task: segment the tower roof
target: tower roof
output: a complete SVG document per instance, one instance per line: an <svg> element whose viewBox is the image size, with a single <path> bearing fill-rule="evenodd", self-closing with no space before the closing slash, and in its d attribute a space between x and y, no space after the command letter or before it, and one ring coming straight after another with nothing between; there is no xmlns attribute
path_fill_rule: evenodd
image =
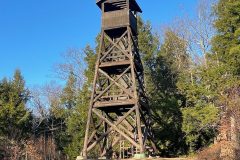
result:
<svg viewBox="0 0 240 160"><path fill-rule="evenodd" d="M100 9L101 9L101 4L105 2L110 3L117 3L115 4L119 6L122 5L122 6L126 5L127 1L125 0L96 0L96 2ZM142 11L138 4L137 4L136 0L129 0L130 2L130 9L134 11L136 11L142 13Z"/></svg>

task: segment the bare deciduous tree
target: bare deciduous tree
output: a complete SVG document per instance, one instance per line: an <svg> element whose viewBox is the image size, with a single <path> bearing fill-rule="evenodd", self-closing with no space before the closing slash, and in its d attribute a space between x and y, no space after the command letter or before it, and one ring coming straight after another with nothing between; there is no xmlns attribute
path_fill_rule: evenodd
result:
<svg viewBox="0 0 240 160"><path fill-rule="evenodd" d="M49 156L53 158L54 157L60 156L60 155L56 148L55 137L55 133L60 129L63 122L62 121L58 123L55 122L56 117L55 114L58 114L57 111L61 110L61 97L62 87L54 82L51 82L43 86L38 87L34 87L31 92L32 94L31 105L33 109L35 117L33 123L33 128L34 132L33 143L29 143L32 145L26 145L26 149L27 147L30 149L34 147L37 147L37 153L41 153L41 157L44 159Z"/></svg>
<svg viewBox="0 0 240 160"><path fill-rule="evenodd" d="M195 18L190 18L190 16L187 16L183 18L177 19L174 26L173 25L173 30L183 39L187 42L187 47L189 55L191 56L194 64L202 64L207 65L206 60L207 62L206 55L207 53L211 53L211 41L215 33L215 30L213 25L214 23L215 17L212 11L212 7L213 8L216 1L217 0L199 0L197 8L197 12Z"/></svg>
<svg viewBox="0 0 240 160"><path fill-rule="evenodd" d="M61 79L65 81L67 80L70 74L72 74L76 77L77 85L78 88L81 88L85 80L84 72L86 65L84 61L84 57L80 49L70 48L72 49L68 49L63 55L64 61L63 63L56 64L54 67L54 75L56 75L56 77Z"/></svg>

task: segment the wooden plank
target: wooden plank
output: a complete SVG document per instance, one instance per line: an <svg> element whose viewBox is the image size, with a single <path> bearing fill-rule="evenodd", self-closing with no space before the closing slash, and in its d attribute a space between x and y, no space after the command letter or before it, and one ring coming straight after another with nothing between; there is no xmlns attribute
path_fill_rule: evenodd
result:
<svg viewBox="0 0 240 160"><path fill-rule="evenodd" d="M116 66L129 65L130 65L130 61L128 60L124 60L126 61L112 62L101 63L99 67L102 68L111 67Z"/></svg>
<svg viewBox="0 0 240 160"><path fill-rule="evenodd" d="M136 103L137 102L133 99L131 100L116 101L97 102L94 104L94 108L103 108L115 106L125 106L129 105L127 106L135 105Z"/></svg>

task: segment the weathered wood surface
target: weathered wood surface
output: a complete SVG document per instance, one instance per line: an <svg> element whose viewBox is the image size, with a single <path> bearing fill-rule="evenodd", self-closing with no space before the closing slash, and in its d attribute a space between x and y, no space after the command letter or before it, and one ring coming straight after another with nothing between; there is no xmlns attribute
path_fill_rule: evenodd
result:
<svg viewBox="0 0 240 160"><path fill-rule="evenodd" d="M83 158L88 157L88 153L92 151L95 146L99 152L101 157L119 157L123 158L132 157L136 153L145 153L145 151L150 150L157 152L151 125L151 110L148 104L148 100L145 93L144 80L144 74L137 41L137 12L142 12L136 1L122 0L97 0L98 5L102 11L102 27L100 44L96 62L94 78L86 128L84 144L84 148L81 154ZM151 142L151 146L146 146L147 139ZM121 148L114 147L118 142Z"/></svg>
<svg viewBox="0 0 240 160"><path fill-rule="evenodd" d="M134 31L136 32L137 28L137 20L136 18L131 11L121 10L117 11L107 12L103 13L102 20L102 26L104 29L117 28L125 26L131 26Z"/></svg>

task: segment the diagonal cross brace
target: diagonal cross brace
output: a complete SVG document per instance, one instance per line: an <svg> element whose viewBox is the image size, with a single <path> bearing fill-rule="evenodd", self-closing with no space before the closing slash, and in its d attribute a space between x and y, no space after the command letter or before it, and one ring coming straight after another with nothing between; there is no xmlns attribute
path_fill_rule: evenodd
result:
<svg viewBox="0 0 240 160"><path fill-rule="evenodd" d="M96 115L107 123L109 123L107 124L111 126L111 128L112 128L116 131L122 136L126 139L136 147L140 149L141 148L139 144L138 144L131 138L119 129L118 128L115 124L112 124L114 123L110 120L104 117L94 109L93 110L93 111Z"/></svg>
<svg viewBox="0 0 240 160"><path fill-rule="evenodd" d="M127 30L119 39L115 44L113 41L111 41L109 42L113 44L113 45L103 56L102 58L101 56L100 62L102 62L105 57L112 51L115 46L116 48L116 46L122 39L127 33ZM104 35L105 35L105 34L104 33Z"/></svg>
<svg viewBox="0 0 240 160"><path fill-rule="evenodd" d="M96 126L90 137L88 141L88 143L90 143L96 134L97 133L97 129L99 129L100 128L103 121L101 120L97 126L97 128Z"/></svg>
<svg viewBox="0 0 240 160"><path fill-rule="evenodd" d="M124 126L121 124L118 125L119 127L120 128L128 134L129 134L131 138L134 138L134 134L130 131ZM113 118L111 116L107 115L109 119L109 120L113 121ZM124 122L125 121L121 122L124 123ZM126 120L125 118L124 120Z"/></svg>
<svg viewBox="0 0 240 160"><path fill-rule="evenodd" d="M126 56L130 59L130 55L120 47L115 43L113 42L109 36L105 35L106 39L110 42L117 48Z"/></svg>
<svg viewBox="0 0 240 160"><path fill-rule="evenodd" d="M133 94L132 94L125 88L117 82L112 78L105 72L103 70L99 69L99 71L103 74L110 80L114 83L116 84L114 85L116 85L129 95L129 96L133 98L134 97Z"/></svg>
<svg viewBox="0 0 240 160"><path fill-rule="evenodd" d="M94 100L95 103L104 93L105 93L116 83L112 82L108 87L97 96ZM124 74L130 70L130 67L129 67L116 79L114 80L117 81L124 75ZM101 71L100 70L100 72L101 72Z"/></svg>
<svg viewBox="0 0 240 160"><path fill-rule="evenodd" d="M97 142L98 143L105 137L113 130L113 129L112 125L111 128L110 128L103 134L93 143L87 148L87 151L89 151L96 146ZM125 118L126 120L126 116L127 117L137 108L135 107L132 108L122 117L115 123L115 126L118 126Z"/></svg>

